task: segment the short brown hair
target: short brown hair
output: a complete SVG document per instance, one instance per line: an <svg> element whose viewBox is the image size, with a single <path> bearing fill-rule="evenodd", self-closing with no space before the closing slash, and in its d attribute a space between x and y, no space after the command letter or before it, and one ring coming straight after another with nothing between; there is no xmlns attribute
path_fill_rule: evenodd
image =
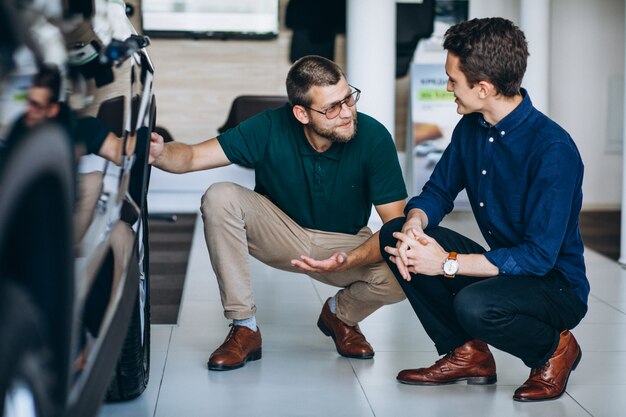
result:
<svg viewBox="0 0 626 417"><path fill-rule="evenodd" d="M314 55L310 55L301 58L293 64L288 73L286 81L286 87L289 100L292 105L297 105L310 106L311 102L310 93L311 86L323 86L336 85L345 75L341 68L335 62L323 57Z"/></svg>
<svg viewBox="0 0 626 417"><path fill-rule="evenodd" d="M528 50L527 42L523 32L509 20L502 18L495 17L491 18L474 19L457 24L449 28L444 35L444 48L453 54L459 57L460 69L466 77L470 87L481 81L489 81L495 86L497 91L505 96L510 97L519 94L522 81L527 66Z"/></svg>

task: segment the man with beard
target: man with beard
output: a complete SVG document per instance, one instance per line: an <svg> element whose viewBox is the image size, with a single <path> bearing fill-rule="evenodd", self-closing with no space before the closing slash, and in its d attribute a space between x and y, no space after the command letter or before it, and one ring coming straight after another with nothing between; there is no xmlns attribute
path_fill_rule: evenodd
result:
<svg viewBox="0 0 626 417"><path fill-rule="evenodd" d="M207 245L220 290L225 317L233 320L233 325L223 344L211 356L208 363L209 370L230 370L244 366L247 361L261 359L261 335L255 319L256 308L251 287L249 254L272 267L288 271L301 272L292 260L303 254L313 258L327 258L340 251L349 252L360 246L378 248L378 233L373 235L367 224L373 204L384 223L402 215L407 195L393 141L388 131L376 120L355 110L361 91L349 85L341 68L328 59L317 56L306 56L295 62L287 75L286 86L290 103L278 109L267 111L249 119L217 137L195 145L172 142L165 144L158 134L152 134L150 162L167 172L180 173L215 168L234 163L255 169L255 191L250 190L233 183L218 183L211 185L203 197L201 206ZM363 266L325 273L307 271L308 275L322 282L343 288L325 303L317 323L322 333L333 338L338 354L349 358L370 359L375 353L359 329L358 323L381 306L404 300L402 289L385 263L351 258L341 260L347 265L356 262Z"/></svg>

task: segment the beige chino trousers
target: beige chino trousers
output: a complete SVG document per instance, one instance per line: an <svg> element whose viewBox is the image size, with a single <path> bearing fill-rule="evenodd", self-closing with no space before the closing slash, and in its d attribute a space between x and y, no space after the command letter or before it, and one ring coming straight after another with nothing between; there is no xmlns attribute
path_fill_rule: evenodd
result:
<svg viewBox="0 0 626 417"><path fill-rule="evenodd" d="M217 277L225 317L231 319L246 319L256 314L256 308L252 292L249 255L274 268L292 272L303 272L291 265L290 261L304 255L317 259L325 259L337 251L350 251L364 242L373 234L366 226L355 235L302 228L267 198L253 191L233 183L222 182L211 185L202 198L201 208L204 224L205 237L213 269ZM382 262L353 268L343 272L307 274L320 282L343 288L337 295L337 316L348 325L355 325L383 305L399 302L406 297L388 266Z"/></svg>

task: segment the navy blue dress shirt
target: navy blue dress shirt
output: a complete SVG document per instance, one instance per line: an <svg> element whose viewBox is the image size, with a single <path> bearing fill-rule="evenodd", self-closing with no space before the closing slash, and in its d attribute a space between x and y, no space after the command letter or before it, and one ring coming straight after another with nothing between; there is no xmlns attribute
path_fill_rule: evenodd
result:
<svg viewBox="0 0 626 417"><path fill-rule="evenodd" d="M466 189L472 209L481 232L490 248L484 255L493 264L498 267L501 275L520 275L543 276L553 269L558 270L586 304L589 291L583 255L584 248L578 225L582 199L583 164L576 146L567 132L546 116L534 108L526 91L522 89L523 100L513 111L494 126L489 125L479 112L465 115L456 126L451 141L419 196L413 197L406 206L405 213L414 208L421 208L428 217L428 227L435 227L453 208L455 198L461 190Z"/></svg>

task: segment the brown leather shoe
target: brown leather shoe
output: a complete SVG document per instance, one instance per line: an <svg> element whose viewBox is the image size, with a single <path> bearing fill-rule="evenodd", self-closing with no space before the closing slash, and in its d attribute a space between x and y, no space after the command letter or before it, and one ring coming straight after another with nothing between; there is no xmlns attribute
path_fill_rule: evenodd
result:
<svg viewBox="0 0 626 417"><path fill-rule="evenodd" d="M572 334L568 330L564 330L560 335L559 343L554 353L542 368L533 368L527 381L514 392L513 400L525 402L549 400L559 398L565 391L568 379L570 374L577 366L581 358L582 354L580 347Z"/></svg>
<svg viewBox="0 0 626 417"><path fill-rule="evenodd" d="M373 349L362 334L358 325L352 326L348 326L330 311L328 300L324 304L323 308L317 323L318 327L325 335L330 337L334 340L337 352L341 355L345 357L361 359L369 359L373 357L374 353Z"/></svg>
<svg viewBox="0 0 626 417"><path fill-rule="evenodd" d="M231 329L222 345L211 354L208 363L208 370L222 371L236 369L244 366L246 362L261 359L262 353L262 340L260 330L258 327L256 333L247 327L231 325Z"/></svg>
<svg viewBox="0 0 626 417"><path fill-rule="evenodd" d="M440 385L449 384L465 380L468 384L477 385L493 384L497 381L496 368L494 359L486 343L478 340L471 340L462 345L440 359L433 365L428 368L412 369L402 370L397 377L398 381L405 384L420 385Z"/></svg>

